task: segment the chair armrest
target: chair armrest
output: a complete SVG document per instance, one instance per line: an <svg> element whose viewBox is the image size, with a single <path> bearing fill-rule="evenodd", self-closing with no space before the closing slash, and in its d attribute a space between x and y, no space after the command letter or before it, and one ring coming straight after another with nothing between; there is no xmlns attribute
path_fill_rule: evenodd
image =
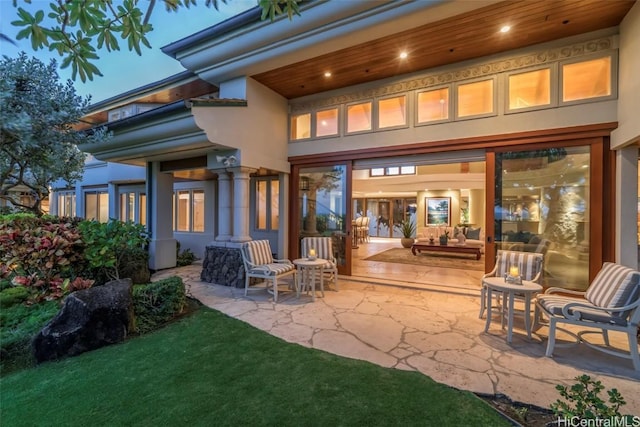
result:
<svg viewBox="0 0 640 427"><path fill-rule="evenodd" d="M290 260L286 259L274 259L274 263L281 263L288 264L292 264L292 262Z"/></svg>
<svg viewBox="0 0 640 427"><path fill-rule="evenodd" d="M556 287L552 287L547 289L544 293L545 294L560 293L564 293L572 295L581 296L585 296L586 292L577 291Z"/></svg>
<svg viewBox="0 0 640 427"><path fill-rule="evenodd" d="M495 277L495 274L497 270L497 265L494 265L494 266L493 270L487 273L482 276L482 279L484 279L488 277Z"/></svg>
<svg viewBox="0 0 640 427"><path fill-rule="evenodd" d="M564 317L569 319L576 320L581 320L579 308L584 308L590 311L598 311L605 312L609 314L617 312L624 312L636 308L640 305L640 299L633 303L622 307L614 308L609 308L590 305L584 304L580 302L576 302L570 303L566 305L562 308L562 313ZM569 310L573 310L573 313L570 313Z"/></svg>

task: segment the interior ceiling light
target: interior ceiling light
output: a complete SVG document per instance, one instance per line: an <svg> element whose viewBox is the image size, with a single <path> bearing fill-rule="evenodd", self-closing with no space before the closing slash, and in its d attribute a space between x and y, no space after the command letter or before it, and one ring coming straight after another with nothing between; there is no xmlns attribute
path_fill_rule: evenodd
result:
<svg viewBox="0 0 640 427"><path fill-rule="evenodd" d="M509 25L507 25L503 26L500 30L500 32L505 33L509 32L511 28Z"/></svg>
<svg viewBox="0 0 640 427"><path fill-rule="evenodd" d="M332 73L328 71L324 73L324 76L327 77L331 77Z"/></svg>
<svg viewBox="0 0 640 427"><path fill-rule="evenodd" d="M401 60L402 59L406 59L408 57L408 53L404 51L402 52L401 52L399 56Z"/></svg>

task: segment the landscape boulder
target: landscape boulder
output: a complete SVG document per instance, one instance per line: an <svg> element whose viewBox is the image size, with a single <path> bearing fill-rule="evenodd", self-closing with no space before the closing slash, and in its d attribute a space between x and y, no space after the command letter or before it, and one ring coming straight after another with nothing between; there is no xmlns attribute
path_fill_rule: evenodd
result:
<svg viewBox="0 0 640 427"><path fill-rule="evenodd" d="M133 324L132 279L123 279L109 282L101 286L95 286L91 288L74 292L66 298L60 311L38 334L32 342L33 354L38 363L76 355L111 344L122 342L126 337Z"/></svg>

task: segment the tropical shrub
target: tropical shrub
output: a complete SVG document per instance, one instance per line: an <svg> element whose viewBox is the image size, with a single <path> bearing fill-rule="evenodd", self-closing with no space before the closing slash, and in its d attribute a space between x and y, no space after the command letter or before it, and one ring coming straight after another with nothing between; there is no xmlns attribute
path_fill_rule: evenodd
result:
<svg viewBox="0 0 640 427"><path fill-rule="evenodd" d="M179 267L191 265L194 261L198 259L192 251L188 248L182 251L180 250L181 246L180 242L177 240L176 251L176 265Z"/></svg>
<svg viewBox="0 0 640 427"><path fill-rule="evenodd" d="M136 331L140 333L145 333L156 329L160 326L182 313L186 303L186 295L184 283L181 278L177 276L173 276L168 278L147 284L141 285L134 285L133 290L133 300L135 319Z"/></svg>
<svg viewBox="0 0 640 427"><path fill-rule="evenodd" d="M144 226L128 222L123 222L113 219L106 223L101 223L97 221L84 221L79 224L82 237L86 245L84 257L91 275L97 282L102 283L112 280L124 278L123 272L134 262L143 263L146 267L148 260L148 255L146 249L148 242L147 232Z"/></svg>
<svg viewBox="0 0 640 427"><path fill-rule="evenodd" d="M26 214L13 214L0 217L0 265L4 266L0 271L1 279L10 280L14 286L23 286L29 288L34 299L55 299L60 297L68 290L71 283L87 286L82 279L75 281L82 266L82 255L84 245L74 220L48 217L41 218Z"/></svg>
<svg viewBox="0 0 640 427"><path fill-rule="evenodd" d="M570 387L558 385L556 387L564 401L559 399L550 405L555 414L566 418L591 419L607 419L613 417L623 417L618 409L627 403L616 388L607 391L609 401L604 401L599 395L605 388L601 382L594 380L588 375L585 374L574 378L578 382ZM631 424L619 424L622 425L633 425ZM626 418L631 418L631 416L626 416Z"/></svg>

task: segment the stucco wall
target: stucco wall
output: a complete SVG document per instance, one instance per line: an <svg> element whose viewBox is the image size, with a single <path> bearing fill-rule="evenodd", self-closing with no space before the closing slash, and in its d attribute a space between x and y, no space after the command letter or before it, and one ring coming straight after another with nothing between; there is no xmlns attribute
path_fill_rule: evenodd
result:
<svg viewBox="0 0 640 427"><path fill-rule="evenodd" d="M220 96L224 98L243 97L247 100L247 107L194 106L192 110L198 126L205 131L210 141L240 150L241 166L256 168L262 167L282 172L289 172L289 164L287 160L287 127L288 107L287 100L254 80L247 78L243 82L237 79L227 84L221 85Z"/></svg>
<svg viewBox="0 0 640 427"><path fill-rule="evenodd" d="M640 122L639 118L640 104L640 2L637 2L625 17L620 26L619 47L620 51L619 70L619 86L618 117L619 127L612 134L611 142L612 148L618 148L640 140Z"/></svg>

